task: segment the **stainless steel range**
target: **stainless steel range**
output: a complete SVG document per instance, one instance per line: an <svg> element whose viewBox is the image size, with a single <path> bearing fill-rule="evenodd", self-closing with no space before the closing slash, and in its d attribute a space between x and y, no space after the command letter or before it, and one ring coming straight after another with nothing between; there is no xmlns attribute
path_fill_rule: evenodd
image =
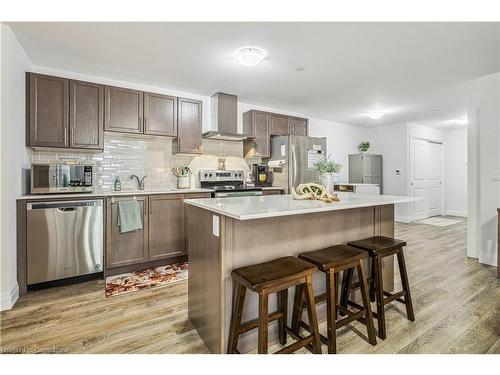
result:
<svg viewBox="0 0 500 375"><path fill-rule="evenodd" d="M250 196L257 196L262 195L262 189L258 187L250 187L245 185L245 174L243 170L228 170L224 171L218 170L200 170L200 183L202 188L206 188L213 189L212 196L216 198L227 197Z"/></svg>

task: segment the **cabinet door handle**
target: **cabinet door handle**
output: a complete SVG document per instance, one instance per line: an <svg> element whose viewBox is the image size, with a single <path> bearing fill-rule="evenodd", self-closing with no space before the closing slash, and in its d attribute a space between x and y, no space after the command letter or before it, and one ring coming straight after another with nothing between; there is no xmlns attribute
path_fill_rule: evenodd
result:
<svg viewBox="0 0 500 375"><path fill-rule="evenodd" d="M74 130L72 127L70 130L70 144L73 145L74 143Z"/></svg>
<svg viewBox="0 0 500 375"><path fill-rule="evenodd" d="M143 125L143 120L142 116L139 116L139 127L142 128L142 129L138 129L140 130L143 130Z"/></svg>
<svg viewBox="0 0 500 375"><path fill-rule="evenodd" d="M67 146L68 144L68 129L66 128L64 128L64 145Z"/></svg>
<svg viewBox="0 0 500 375"><path fill-rule="evenodd" d="M147 117L144 117L144 129L147 129Z"/></svg>

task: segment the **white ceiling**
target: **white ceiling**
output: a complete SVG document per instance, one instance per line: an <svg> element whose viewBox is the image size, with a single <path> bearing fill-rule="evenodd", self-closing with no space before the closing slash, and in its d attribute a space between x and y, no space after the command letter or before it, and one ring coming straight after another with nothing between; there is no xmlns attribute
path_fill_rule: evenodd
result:
<svg viewBox="0 0 500 375"><path fill-rule="evenodd" d="M468 80L500 71L500 23L288 23L10 23L32 62L37 65L154 85L206 95L221 91L238 95L240 101L302 113L311 117L366 126L421 120L439 126L434 109L440 110L437 116L442 122L461 117L466 109L467 93L446 95L450 88ZM234 52L240 47L249 45L262 47L268 55L264 62L252 68L243 67L234 61ZM380 120L369 119L363 113L375 110L388 111Z"/></svg>

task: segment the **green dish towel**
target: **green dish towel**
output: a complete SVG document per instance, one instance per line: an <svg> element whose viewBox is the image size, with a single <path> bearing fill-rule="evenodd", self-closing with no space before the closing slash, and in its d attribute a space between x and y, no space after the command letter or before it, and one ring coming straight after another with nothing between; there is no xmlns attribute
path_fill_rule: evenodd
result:
<svg viewBox="0 0 500 375"><path fill-rule="evenodd" d="M135 199L130 201L122 201L118 202L118 221L117 223L120 228L120 233L125 233L133 231L142 229L143 227L141 216L141 212L139 204Z"/></svg>

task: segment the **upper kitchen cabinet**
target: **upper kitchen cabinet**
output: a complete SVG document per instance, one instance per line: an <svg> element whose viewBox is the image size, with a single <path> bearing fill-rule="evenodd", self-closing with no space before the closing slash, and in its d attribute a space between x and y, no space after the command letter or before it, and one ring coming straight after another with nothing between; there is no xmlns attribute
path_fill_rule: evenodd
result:
<svg viewBox="0 0 500 375"><path fill-rule="evenodd" d="M70 140L70 147L86 149L103 149L104 145L103 135L104 125L103 116L104 118L104 86L99 84L70 80L70 103L69 118Z"/></svg>
<svg viewBox="0 0 500 375"><path fill-rule="evenodd" d="M177 138L173 141L173 153L201 154L202 150L202 102L198 100L183 98L178 98Z"/></svg>
<svg viewBox="0 0 500 375"><path fill-rule="evenodd" d="M147 134L167 136L175 137L177 134L177 98L175 97L159 94L146 92L144 95L144 133Z"/></svg>
<svg viewBox="0 0 500 375"><path fill-rule="evenodd" d="M27 73L27 108L28 112L27 119L27 145L30 147L69 147L69 124L68 120L69 116L69 80L67 79L32 73Z"/></svg>
<svg viewBox="0 0 500 375"><path fill-rule="evenodd" d="M270 117L271 121L270 132L271 135L277 135L281 136L290 134L289 121L288 117L283 115L275 114L271 114Z"/></svg>
<svg viewBox="0 0 500 375"><path fill-rule="evenodd" d="M66 148L103 150L103 120L104 90L103 85L32 73L27 73L27 147L36 147Z"/></svg>
<svg viewBox="0 0 500 375"><path fill-rule="evenodd" d="M105 86L105 130L110 131L126 133L134 133L139 134L143 133L143 92L135 90L109 86Z"/></svg>
<svg viewBox="0 0 500 375"><path fill-rule="evenodd" d="M288 119L289 129L290 134L294 135L307 136L308 136L308 119L304 118L293 117L289 117Z"/></svg>
<svg viewBox="0 0 500 375"><path fill-rule="evenodd" d="M269 113L255 110L251 110L243 114L243 130L245 135L254 139L244 141L244 151L245 157L270 157L270 119L271 115Z"/></svg>

